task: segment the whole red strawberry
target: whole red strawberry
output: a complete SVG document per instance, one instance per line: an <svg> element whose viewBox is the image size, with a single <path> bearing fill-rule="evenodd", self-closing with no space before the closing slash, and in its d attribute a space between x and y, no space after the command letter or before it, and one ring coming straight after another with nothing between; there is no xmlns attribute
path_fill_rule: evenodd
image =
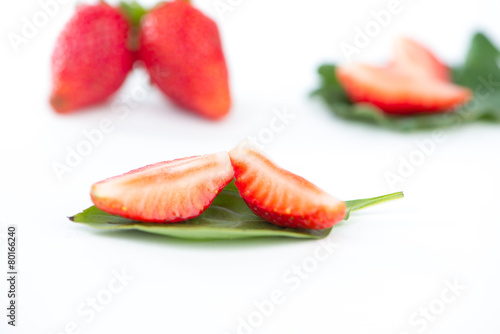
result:
<svg viewBox="0 0 500 334"><path fill-rule="evenodd" d="M186 2L181 0L160 4L143 17L141 24L140 51L140 58L144 62L153 82L172 100L180 106L212 119L219 119L229 112L231 102L230 98L227 69L217 26L212 20Z"/></svg>
<svg viewBox="0 0 500 334"><path fill-rule="evenodd" d="M126 18L116 9L104 3L100 3L96 5L82 5L78 6L75 14L65 27L58 39L52 58L53 88L49 102L58 113L65 113L100 102L105 100L121 86L132 66L134 59L134 54L127 48L129 29L129 24Z"/></svg>

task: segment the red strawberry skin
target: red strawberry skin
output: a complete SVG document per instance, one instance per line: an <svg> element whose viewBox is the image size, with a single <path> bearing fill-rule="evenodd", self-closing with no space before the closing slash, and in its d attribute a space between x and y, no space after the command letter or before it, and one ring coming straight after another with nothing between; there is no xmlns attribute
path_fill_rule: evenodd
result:
<svg viewBox="0 0 500 334"><path fill-rule="evenodd" d="M295 228L320 229L329 228L346 217L346 206L344 202L336 199L305 179L279 167L257 150L249 142L245 141L229 152L236 179L235 183L242 197L252 211L261 218L276 225Z"/></svg>
<svg viewBox="0 0 500 334"><path fill-rule="evenodd" d="M229 157L226 152L207 155L191 157L153 164L104 180L93 185L91 191L91 197L96 207L108 213L139 221L157 223L173 223L196 217L206 210L220 191L232 180L234 176Z"/></svg>
<svg viewBox="0 0 500 334"><path fill-rule="evenodd" d="M78 5L75 14L67 24L58 38L52 57L52 66L53 88L49 101L56 112L66 113L104 101L121 86L132 67L134 60L134 54L127 48L129 29L129 24L125 17L116 9L104 3L100 3L96 5Z"/></svg>
<svg viewBox="0 0 500 334"><path fill-rule="evenodd" d="M228 73L217 26L213 21L187 2L180 0L161 4L144 16L141 26L140 43L140 58L144 63L153 81L173 102L186 109L191 110L210 119L220 119L228 113L231 105L228 78Z"/></svg>

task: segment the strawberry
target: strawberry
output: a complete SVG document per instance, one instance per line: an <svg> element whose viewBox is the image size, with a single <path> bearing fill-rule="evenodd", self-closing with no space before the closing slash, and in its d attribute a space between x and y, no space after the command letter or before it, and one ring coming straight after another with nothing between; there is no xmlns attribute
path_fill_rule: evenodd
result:
<svg viewBox="0 0 500 334"><path fill-rule="evenodd" d="M185 1L179 0L171 2L163 3L152 10L142 18L140 36L140 58L144 63L153 81L173 102L186 109L191 110L210 119L220 119L228 113L231 105L228 80L228 73L223 53L218 29L215 23L198 10Z"/></svg>
<svg viewBox="0 0 500 334"><path fill-rule="evenodd" d="M121 175L104 180L93 185L91 191L91 197L96 207L108 213L145 222L164 223L171 223L193 218L203 213L217 195L233 178L233 172L227 152L213 154L191 157L158 163L140 168Z"/></svg>
<svg viewBox="0 0 500 334"><path fill-rule="evenodd" d="M229 152L230 157L236 179L235 183L242 197L252 211L265 220L277 225L296 228L321 229L327 228L344 219L346 212L346 206L344 202L336 199L305 179L279 167L251 145L248 141L245 141Z"/></svg>
<svg viewBox="0 0 500 334"><path fill-rule="evenodd" d="M421 70L415 67L407 71L402 67L401 62L396 65L383 68L360 64L353 64L337 67L336 74L339 81L349 97L354 102L363 102L373 104L388 114L409 114L429 112L438 112L447 111L467 102L472 97L469 89L433 77L419 74Z"/></svg>
<svg viewBox="0 0 500 334"><path fill-rule="evenodd" d="M394 50L394 59L393 66L415 76L430 77L445 81L450 81L449 68L438 60L431 52L422 45L413 40L408 38L401 37L396 40Z"/></svg>
<svg viewBox="0 0 500 334"><path fill-rule="evenodd" d="M52 65L53 87L50 99L51 104L58 113L67 113L83 107L98 103L105 100L121 86L132 67L134 55L127 47L127 41L129 30L129 24L125 17L116 9L102 2L96 5L79 5L75 14L67 24L58 39L52 57Z"/></svg>

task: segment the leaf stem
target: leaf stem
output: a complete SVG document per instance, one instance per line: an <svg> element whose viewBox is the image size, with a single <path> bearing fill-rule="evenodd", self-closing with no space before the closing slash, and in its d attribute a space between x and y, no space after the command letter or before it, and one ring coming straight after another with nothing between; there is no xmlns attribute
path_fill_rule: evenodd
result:
<svg viewBox="0 0 500 334"><path fill-rule="evenodd" d="M127 18L132 26L137 27L139 26L142 16L144 16L147 12L147 10L141 6L138 2L134 1L121 1L120 4L120 8Z"/></svg>
<svg viewBox="0 0 500 334"><path fill-rule="evenodd" d="M349 217L351 212L360 210L365 208L371 206L379 204L396 199L403 198L404 196L403 192L397 192L389 194L371 198L355 200L347 201L345 202L348 209L345 219L346 221Z"/></svg>

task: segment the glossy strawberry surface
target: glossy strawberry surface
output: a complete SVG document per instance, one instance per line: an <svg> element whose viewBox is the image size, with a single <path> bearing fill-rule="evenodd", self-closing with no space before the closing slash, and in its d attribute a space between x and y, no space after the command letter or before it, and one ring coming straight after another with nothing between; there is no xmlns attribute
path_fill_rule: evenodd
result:
<svg viewBox="0 0 500 334"><path fill-rule="evenodd" d="M129 24L125 17L116 9L104 3L100 3L96 5L79 5L75 13L58 38L52 57L52 70L53 86L50 98L50 102L55 111L62 113L66 113L104 101L119 89L124 81L134 62L134 54L128 49Z"/></svg>
<svg viewBox="0 0 500 334"><path fill-rule="evenodd" d="M185 1L178 0L160 4L143 17L141 24L140 49L140 58L144 63L150 75L152 81L160 88L162 92L178 105L210 119L219 119L225 116L229 111L231 104L227 69L218 29L215 23L201 12Z"/></svg>

